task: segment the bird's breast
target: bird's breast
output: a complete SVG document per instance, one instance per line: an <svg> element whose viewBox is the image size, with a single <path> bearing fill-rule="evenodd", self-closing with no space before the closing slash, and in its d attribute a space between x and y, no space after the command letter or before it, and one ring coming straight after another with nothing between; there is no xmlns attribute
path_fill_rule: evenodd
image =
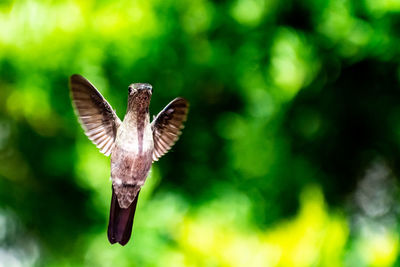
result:
<svg viewBox="0 0 400 267"><path fill-rule="evenodd" d="M139 128L136 124L129 123L123 123L118 130L116 135L115 146L135 154L141 154L149 150L153 150L154 145L153 140L153 134L151 129L151 125L148 123Z"/></svg>
<svg viewBox="0 0 400 267"><path fill-rule="evenodd" d="M150 124L147 124L141 129L135 125L131 125L123 123L118 130L114 148L111 155L111 176L114 184L122 183L124 184L143 185L152 164L152 157L154 146L152 133Z"/></svg>

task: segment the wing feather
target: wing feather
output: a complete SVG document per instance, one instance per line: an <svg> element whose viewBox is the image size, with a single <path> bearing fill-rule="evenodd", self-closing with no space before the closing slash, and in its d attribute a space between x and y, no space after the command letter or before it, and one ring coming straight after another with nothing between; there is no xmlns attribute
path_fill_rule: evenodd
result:
<svg viewBox="0 0 400 267"><path fill-rule="evenodd" d="M167 152L174 144L178 139L184 126L183 124L186 120L187 115L189 106L188 102L183 98L176 98L167 105L153 120L152 125L154 144L153 161L156 161Z"/></svg>
<svg viewBox="0 0 400 267"><path fill-rule="evenodd" d="M94 86L85 78L76 74L70 77L70 91L73 104L81 125L89 139L99 148L100 152L108 156L109 156L113 148L117 130L121 123L121 121L113 110L111 106Z"/></svg>

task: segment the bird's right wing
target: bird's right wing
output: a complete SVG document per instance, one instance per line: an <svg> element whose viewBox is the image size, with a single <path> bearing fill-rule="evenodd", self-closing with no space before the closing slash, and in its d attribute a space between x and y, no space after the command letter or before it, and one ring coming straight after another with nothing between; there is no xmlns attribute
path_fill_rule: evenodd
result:
<svg viewBox="0 0 400 267"><path fill-rule="evenodd" d="M89 139L99 148L101 153L109 156L113 148L117 130L121 123L121 121L116 114L110 105L95 87L86 79L80 75L75 74L70 77L70 89L72 101L73 103L81 125Z"/></svg>

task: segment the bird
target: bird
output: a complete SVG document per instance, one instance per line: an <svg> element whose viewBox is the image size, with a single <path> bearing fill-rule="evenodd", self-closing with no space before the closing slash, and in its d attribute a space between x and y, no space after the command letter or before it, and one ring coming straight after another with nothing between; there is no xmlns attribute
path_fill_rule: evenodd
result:
<svg viewBox="0 0 400 267"><path fill-rule="evenodd" d="M147 83L133 83L128 86L128 99L127 110L122 122L118 117L116 113L111 106L91 82L79 74L70 75L69 84L70 94L76 115L86 135L104 155L111 157L111 170L112 192L108 230L108 239L111 244L118 243L123 246L130 240L139 193L149 173L152 163L159 160L174 144L178 140L186 120L189 107L188 101L181 97L174 98L150 123L149 106L153 90L151 85Z"/></svg>

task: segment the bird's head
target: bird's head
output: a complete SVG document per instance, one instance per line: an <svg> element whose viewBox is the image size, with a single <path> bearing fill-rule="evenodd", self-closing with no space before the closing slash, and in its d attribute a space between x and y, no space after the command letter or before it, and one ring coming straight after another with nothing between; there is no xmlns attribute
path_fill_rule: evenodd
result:
<svg viewBox="0 0 400 267"><path fill-rule="evenodd" d="M130 96L141 95L151 95L152 93L152 87L150 84L146 83L136 83L129 85L128 90Z"/></svg>
<svg viewBox="0 0 400 267"><path fill-rule="evenodd" d="M152 93L152 87L150 84L146 83L134 83L130 85L129 84L128 91L129 92L128 99L128 108L132 108L142 106L148 106L150 103L150 101Z"/></svg>

